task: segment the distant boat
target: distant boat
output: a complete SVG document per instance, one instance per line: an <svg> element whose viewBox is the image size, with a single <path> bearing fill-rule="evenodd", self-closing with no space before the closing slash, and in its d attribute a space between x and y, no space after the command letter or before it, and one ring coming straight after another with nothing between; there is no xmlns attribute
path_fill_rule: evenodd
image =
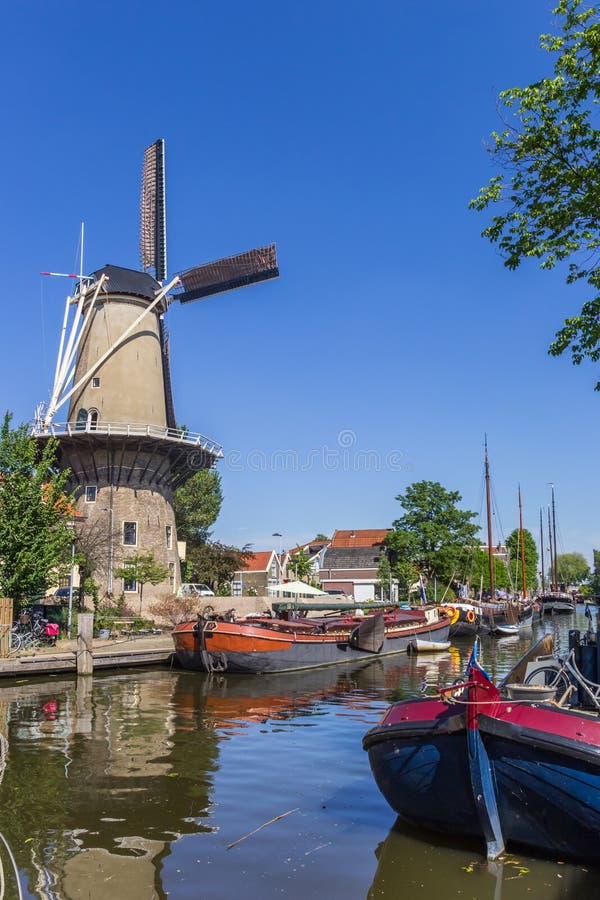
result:
<svg viewBox="0 0 600 900"><path fill-rule="evenodd" d="M481 603L482 616L479 632L502 635L518 633L521 622L527 623L522 627L530 627L533 616L533 605L527 598L526 574L524 551L521 493L519 488L519 529L522 581L522 594L520 600L500 602L496 596L493 548L490 474L487 443L486 439L485 446L485 472L488 548L488 557L490 588L490 601Z"/></svg>
<svg viewBox="0 0 600 900"><path fill-rule="evenodd" d="M526 617L513 624L497 624L495 627L495 633L502 636L511 635L515 635L532 628L533 620L533 611Z"/></svg>
<svg viewBox="0 0 600 900"><path fill-rule="evenodd" d="M528 603L527 598L527 577L525 561L524 538L521 489L519 485L518 494L519 518L519 546L521 569L521 602L514 613L515 621L496 622L494 629L494 633L502 636L511 635L517 635L526 630L532 627L534 611L532 604Z"/></svg>
<svg viewBox="0 0 600 900"><path fill-rule="evenodd" d="M411 654L427 652L442 652L448 650L451 645L451 641L434 641L424 640L416 638L410 641L407 646L407 653Z"/></svg>
<svg viewBox="0 0 600 900"><path fill-rule="evenodd" d="M556 515L554 485L552 485L551 516L548 508L548 520L550 563L550 591L543 590L539 599L542 607L542 614L563 613L570 614L576 611L576 601L574 595L559 589L557 559L556 524ZM542 572L543 570L543 542L542 544Z"/></svg>

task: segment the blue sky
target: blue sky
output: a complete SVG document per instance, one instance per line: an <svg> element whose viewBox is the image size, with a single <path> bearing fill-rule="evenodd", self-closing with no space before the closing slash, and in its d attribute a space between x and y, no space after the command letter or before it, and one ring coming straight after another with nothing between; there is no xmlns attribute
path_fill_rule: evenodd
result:
<svg viewBox="0 0 600 900"><path fill-rule="evenodd" d="M1 408L13 411L16 422L29 420L37 403L49 396L66 283L40 279L39 270L72 271L76 264L80 221L86 221L86 270L105 264L138 266L139 182L143 149L158 137L166 138L169 271L277 241L281 279L169 311L177 420L222 442L224 505L213 534L221 540L267 550L281 539L284 547L336 528L386 527L402 512L395 498L412 481L430 478L462 493L465 507L480 510L484 432L488 434L499 524L506 534L517 524L517 483L523 487L525 524L536 533L539 507L549 502L549 481L555 482L562 551L599 548L597 455L600 370L547 357L547 347L565 316L575 312L584 296L579 286L567 288L559 272L541 273L532 262L513 274L504 269L497 251L479 236L487 219L467 209L468 201L494 172L485 150L487 136L498 124L494 105L499 90L547 73L548 57L539 50L538 35L552 27L552 0L502 0L326 2L115 3L31 2L11 4L4 16L0 61L5 127L0 152L3 174L1 236L4 307Z"/></svg>

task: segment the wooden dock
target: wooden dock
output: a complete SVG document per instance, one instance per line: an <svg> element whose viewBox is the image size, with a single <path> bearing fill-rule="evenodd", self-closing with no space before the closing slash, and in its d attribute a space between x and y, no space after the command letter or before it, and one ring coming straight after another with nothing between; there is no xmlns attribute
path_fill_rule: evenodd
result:
<svg viewBox="0 0 600 900"><path fill-rule="evenodd" d="M155 636L143 636L113 640L94 640L92 651L94 670L119 669L133 667L156 665L171 665L174 660L173 642L170 634ZM60 641L56 647L46 647L31 651L22 651L17 655L0 659L0 678L10 678L61 673L75 673L77 669L77 641Z"/></svg>

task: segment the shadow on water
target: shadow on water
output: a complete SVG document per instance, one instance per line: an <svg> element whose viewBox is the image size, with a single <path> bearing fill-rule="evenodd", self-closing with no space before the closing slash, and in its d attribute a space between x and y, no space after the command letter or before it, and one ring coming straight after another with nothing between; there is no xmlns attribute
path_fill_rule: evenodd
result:
<svg viewBox="0 0 600 900"><path fill-rule="evenodd" d="M598 897L600 893L600 872L581 865L563 864L529 856L518 852L504 854L498 862L486 863L480 844L466 839L435 836L433 844L431 833L406 824L398 819L386 838L376 849L377 869L367 896L369 900L398 897L471 897L477 900L519 900L534 897L542 897L546 900L558 900L565 897L575 900Z"/></svg>

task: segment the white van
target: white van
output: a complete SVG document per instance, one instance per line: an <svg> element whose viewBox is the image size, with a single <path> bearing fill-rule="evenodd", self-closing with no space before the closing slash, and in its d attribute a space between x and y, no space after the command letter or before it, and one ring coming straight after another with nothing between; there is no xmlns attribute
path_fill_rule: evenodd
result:
<svg viewBox="0 0 600 900"><path fill-rule="evenodd" d="M196 596L201 597L214 597L215 595L213 591L206 584L188 583L182 583L177 592L177 597L192 597Z"/></svg>

